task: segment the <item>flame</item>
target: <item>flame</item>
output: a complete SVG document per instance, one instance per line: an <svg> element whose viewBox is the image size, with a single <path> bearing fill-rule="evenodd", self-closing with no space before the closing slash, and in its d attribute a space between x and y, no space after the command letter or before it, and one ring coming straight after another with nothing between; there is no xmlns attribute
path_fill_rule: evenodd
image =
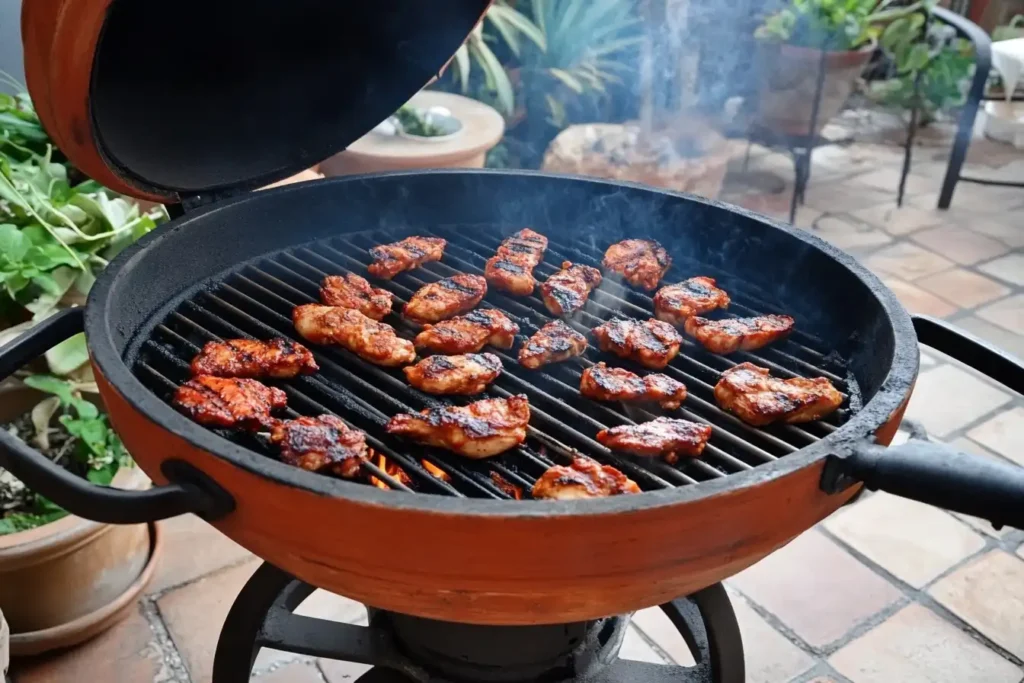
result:
<svg viewBox="0 0 1024 683"><path fill-rule="evenodd" d="M398 482L408 486L411 482L410 478L398 465L388 461L384 455L380 453L375 453L370 460L379 468ZM380 488L387 490L391 488L386 482L376 477L370 476L370 483Z"/></svg>
<svg viewBox="0 0 1024 683"><path fill-rule="evenodd" d="M521 500L523 496L523 491L522 487L513 484L502 477L499 473L492 471L490 477L494 484L505 493L516 500Z"/></svg>
<svg viewBox="0 0 1024 683"><path fill-rule="evenodd" d="M449 474L431 463L424 458L421 462L422 466L433 476L438 479L447 482L451 483L451 478Z"/></svg>

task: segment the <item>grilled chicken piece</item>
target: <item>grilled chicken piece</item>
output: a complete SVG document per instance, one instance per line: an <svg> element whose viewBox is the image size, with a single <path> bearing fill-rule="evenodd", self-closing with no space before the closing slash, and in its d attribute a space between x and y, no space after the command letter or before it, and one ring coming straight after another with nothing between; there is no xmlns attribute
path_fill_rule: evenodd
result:
<svg viewBox="0 0 1024 683"><path fill-rule="evenodd" d="M596 437L599 442L609 448L641 456L661 456L671 464L677 463L680 454L698 458L704 449L713 429L709 426L685 420L660 417L654 420L636 425L623 425L600 431Z"/></svg>
<svg viewBox="0 0 1024 683"><path fill-rule="evenodd" d="M588 344L585 336L576 331L560 320L556 320L547 324L534 334L520 350L518 358L521 365L528 369L536 369L544 365L563 361L582 354L586 349Z"/></svg>
<svg viewBox="0 0 1024 683"><path fill-rule="evenodd" d="M715 399L722 408L737 415L742 420L753 426L762 426L778 421L789 423L801 423L820 419L830 414L840 407L844 398L826 377L781 379L770 376L768 369L746 362L724 371L714 389Z"/></svg>
<svg viewBox="0 0 1024 683"><path fill-rule="evenodd" d="M477 309L465 315L452 318L433 325L426 325L414 340L417 347L425 347L437 352L449 354L470 353L478 352L487 344L503 349L510 349L520 328L503 313L494 309Z"/></svg>
<svg viewBox="0 0 1024 683"><path fill-rule="evenodd" d="M276 338L268 341L237 339L206 343L199 354L191 362L191 375L211 375L221 377L256 378L262 377L291 378L301 374L312 374L319 370L311 352L302 345L283 338Z"/></svg>
<svg viewBox="0 0 1024 683"><path fill-rule="evenodd" d="M500 359L492 353L449 356L436 355L426 358L415 365L402 368L410 384L420 390L432 394L446 394L473 395L481 392L500 375L503 366Z"/></svg>
<svg viewBox="0 0 1024 683"><path fill-rule="evenodd" d="M693 317L686 319L684 327L686 333L692 336L709 351L718 354L728 354L740 350L748 351L758 349L778 339L787 337L796 323L792 317L784 315L767 315L754 317L711 320L700 317Z"/></svg>
<svg viewBox="0 0 1024 683"><path fill-rule="evenodd" d="M487 261L485 267L485 276L488 282L497 289L521 296L527 296L533 293L535 282L532 271L541 261L548 245L547 237L527 228L516 233L503 241L496 251L496 255Z"/></svg>
<svg viewBox="0 0 1024 683"><path fill-rule="evenodd" d="M441 238L412 236L394 243L373 247L368 251L374 260L368 267L368 271L372 276L384 279L390 279L402 272L414 269L425 263L438 261L442 258L447 241Z"/></svg>
<svg viewBox="0 0 1024 683"><path fill-rule="evenodd" d="M386 290L372 287L366 279L358 275L350 273L343 276L325 276L320 289L320 300L326 305L357 310L375 320L381 320L392 311L392 294Z"/></svg>
<svg viewBox="0 0 1024 683"><path fill-rule="evenodd" d="M271 411L286 407L287 396L282 390L267 386L253 379L216 377L211 375L198 375L179 386L173 399L175 405L197 422L209 426L255 430L272 426L277 420L270 415Z"/></svg>
<svg viewBox="0 0 1024 683"><path fill-rule="evenodd" d="M522 443L526 437L526 430L530 417L530 408L526 395L517 395L507 399L497 398L480 400L463 407L449 406L424 410L419 414L398 414L389 421L386 428L389 433L402 435L426 444L445 448L467 457L477 459L494 456Z"/></svg>
<svg viewBox="0 0 1024 683"><path fill-rule="evenodd" d="M670 324L653 319L645 321L622 318L615 318L596 327L593 331L603 351L610 352L620 357L634 360L649 368L656 369L664 368L678 353L683 338Z"/></svg>
<svg viewBox="0 0 1024 683"><path fill-rule="evenodd" d="M660 281L671 265L671 259L665 249L655 240L628 239L612 245L607 249L602 262L603 267L619 274L632 285L649 291L655 289Z"/></svg>
<svg viewBox="0 0 1024 683"><path fill-rule="evenodd" d="M691 278L679 283L661 288L654 297L655 315L659 319L682 327L687 318L705 314L718 308L726 308L731 300L726 292L716 287L716 279L701 276Z"/></svg>
<svg viewBox="0 0 1024 683"><path fill-rule="evenodd" d="M295 328L303 338L317 344L337 344L351 351L369 362L386 367L400 366L412 363L417 356L412 342L399 337L391 326L374 320L355 310L314 304L296 306L292 315Z"/></svg>
<svg viewBox="0 0 1024 683"><path fill-rule="evenodd" d="M585 456L575 455L570 466L555 465L549 468L538 478L532 490L533 499L572 500L605 497L614 495L640 493L639 486L616 468L605 465Z"/></svg>
<svg viewBox="0 0 1024 683"><path fill-rule="evenodd" d="M487 281L483 277L476 275L460 274L422 286L405 305L403 316L409 320L421 323L434 323L471 310L482 300L487 291Z"/></svg>
<svg viewBox="0 0 1024 683"><path fill-rule="evenodd" d="M365 432L351 428L335 415L324 414L317 417L304 416L291 420L281 420L272 427L270 441L280 447L282 461L312 472L327 472L346 478L352 478L358 474L362 463L369 459Z"/></svg>
<svg viewBox="0 0 1024 683"><path fill-rule="evenodd" d="M569 315L583 307L591 291L601 283L602 277L598 269L584 265L573 264L566 260L562 265L561 270L550 276L545 283L541 285L541 294L546 307L553 314L557 316Z"/></svg>
<svg viewBox="0 0 1024 683"><path fill-rule="evenodd" d="M671 410L679 408L687 393L685 385L663 374L652 374L642 377L623 368L611 368L602 362L585 370L581 375L580 391L582 395L592 399L608 401L657 401L664 409Z"/></svg>

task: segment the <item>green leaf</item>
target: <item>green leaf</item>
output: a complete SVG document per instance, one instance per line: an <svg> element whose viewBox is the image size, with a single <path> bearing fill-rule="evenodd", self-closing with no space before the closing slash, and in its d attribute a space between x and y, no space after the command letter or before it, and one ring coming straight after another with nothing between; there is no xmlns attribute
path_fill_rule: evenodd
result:
<svg viewBox="0 0 1024 683"><path fill-rule="evenodd" d="M561 69L552 68L547 71L554 77L578 94L580 94L584 91L584 87L576 77Z"/></svg>
<svg viewBox="0 0 1024 683"><path fill-rule="evenodd" d="M912 71L916 71L922 69L927 65L930 58L930 54L929 45L922 43L916 43L911 48L906 58L906 68Z"/></svg>
<svg viewBox="0 0 1024 683"><path fill-rule="evenodd" d="M10 262L17 262L22 260L27 252L32 243L29 240L18 227L12 224L0 224L0 256L5 258Z"/></svg>
<svg viewBox="0 0 1024 683"><path fill-rule="evenodd" d="M54 395L61 399L62 404L69 407L74 399L73 394L73 389L70 383L57 377L46 375L32 375L24 379L25 384L30 387L46 393Z"/></svg>
<svg viewBox="0 0 1024 683"><path fill-rule="evenodd" d="M89 357L84 334L80 333L59 344L46 352L45 356L51 372L57 375L67 375L87 362Z"/></svg>
<svg viewBox="0 0 1024 683"><path fill-rule="evenodd" d="M32 313L35 319L41 319L47 317L58 305L61 300L77 279L77 273L82 272L66 266L61 266L50 272L36 275L33 279L34 284L40 285L41 281L47 281L52 289L47 290L35 300L25 304L25 309Z"/></svg>
<svg viewBox="0 0 1024 683"><path fill-rule="evenodd" d="M89 481L95 484L103 486L109 486L117 472L118 468L118 463L113 463L97 469L91 469L87 471L86 476Z"/></svg>
<svg viewBox="0 0 1024 683"><path fill-rule="evenodd" d="M0 519L0 535L6 535L29 530L51 523L67 516L69 513L63 510L57 510L40 514L26 513L14 513Z"/></svg>

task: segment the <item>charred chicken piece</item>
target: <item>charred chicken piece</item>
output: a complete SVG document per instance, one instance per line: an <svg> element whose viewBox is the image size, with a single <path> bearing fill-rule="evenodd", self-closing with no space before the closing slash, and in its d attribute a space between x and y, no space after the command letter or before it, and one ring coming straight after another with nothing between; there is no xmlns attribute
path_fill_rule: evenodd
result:
<svg viewBox="0 0 1024 683"><path fill-rule="evenodd" d="M561 270L551 275L541 287L542 298L548 310L557 317L571 314L583 307L591 291L601 283L602 277L598 269L584 265L573 264L566 260L562 265Z"/></svg>
<svg viewBox="0 0 1024 683"><path fill-rule="evenodd" d="M659 282L671 265L671 259L665 249L656 240L628 239L612 245L607 249L602 262L603 267L619 274L631 285L650 291L656 288Z"/></svg>
<svg viewBox="0 0 1024 683"><path fill-rule="evenodd" d="M728 354L740 350L748 351L759 349L776 340L786 337L793 329L795 322L792 317L784 315L767 315L754 317L711 320L700 317L693 317L686 319L684 327L686 333L692 336L709 351L718 354Z"/></svg>
<svg viewBox="0 0 1024 683"><path fill-rule="evenodd" d="M304 304L293 309L293 322L300 335L311 342L321 344L337 344L372 363L387 367L394 367L412 363L416 357L415 349L411 341L398 337L391 326L374 320L355 310L314 304Z"/></svg>
<svg viewBox="0 0 1024 683"><path fill-rule="evenodd" d="M389 433L405 436L428 445L442 447L469 458L478 459L494 456L520 444L525 440L527 427L530 417L530 408L526 395L517 395L506 399L500 398L479 400L466 406L448 406L424 410L419 414L398 414L389 421L386 428Z"/></svg>
<svg viewBox="0 0 1024 683"><path fill-rule="evenodd" d="M516 233L503 241L496 251L495 255L485 263L485 276L488 282L497 289L516 295L525 296L532 294L535 286L535 280L532 271L541 261L549 243L546 237L528 228Z"/></svg>
<svg viewBox="0 0 1024 683"><path fill-rule="evenodd" d="M549 468L538 478L532 490L532 498L539 499L572 500L605 497L614 495L640 493L639 486L616 468L605 465L585 456L575 455L570 466L555 465Z"/></svg>
<svg viewBox="0 0 1024 683"><path fill-rule="evenodd" d="M302 345L283 338L275 338L268 341L237 339L206 343L199 354L191 362L191 375L211 375L221 377L256 378L262 377L291 378L301 374L312 374L320 370L311 352Z"/></svg>
<svg viewBox="0 0 1024 683"><path fill-rule="evenodd" d="M844 398L826 377L781 379L770 376L768 369L747 362L738 365L723 372L714 390L716 400L722 408L737 415L742 420L753 426L762 426L778 421L789 423L801 423L820 419L830 414L840 407Z"/></svg>
<svg viewBox="0 0 1024 683"><path fill-rule="evenodd" d="M688 394L685 385L663 374L652 374L642 377L623 368L611 368L602 362L584 370L581 377L580 390L582 395L592 399L608 401L657 401L664 409L671 410L678 409Z"/></svg>
<svg viewBox="0 0 1024 683"><path fill-rule="evenodd" d="M362 463L369 459L365 432L351 428L335 415L324 414L317 417L304 416L291 420L281 420L272 427L270 441L279 446L282 460L291 465L315 472L326 472L350 479L358 474Z"/></svg>
<svg viewBox="0 0 1024 683"><path fill-rule="evenodd" d="M585 336L576 331L560 320L555 320L547 324L534 334L520 350L518 358L521 365L528 369L536 369L544 365L563 361L582 354L588 346Z"/></svg>
<svg viewBox="0 0 1024 683"><path fill-rule="evenodd" d="M620 357L634 360L649 368L656 369L664 368L678 353L683 338L670 324L653 319L645 321L623 318L615 318L596 327L593 331L603 351L610 352Z"/></svg>
<svg viewBox="0 0 1024 683"><path fill-rule="evenodd" d="M492 353L448 356L436 355L424 359L415 365L402 368L410 384L420 390L432 394L446 394L473 395L481 392L500 375L503 367L500 359Z"/></svg>
<svg viewBox="0 0 1024 683"><path fill-rule="evenodd" d="M681 327L689 317L702 315L718 308L726 308L730 302L728 294L717 287L715 279L701 276L691 278L679 283L661 288L654 297L655 314L658 319Z"/></svg>
<svg viewBox="0 0 1024 683"><path fill-rule="evenodd" d="M421 323L434 323L471 310L482 300L487 291L487 281L481 276L465 274L460 274L422 286L405 305L403 316L409 320Z"/></svg>
<svg viewBox="0 0 1024 683"><path fill-rule="evenodd" d="M412 236L394 243L372 247L369 252L374 262L368 266L368 271L372 276L383 279L390 279L402 272L414 269L425 263L438 261L442 258L447 241L441 238Z"/></svg>
<svg viewBox="0 0 1024 683"><path fill-rule="evenodd" d="M440 353L453 354L478 352L487 344L503 349L510 349L513 345L520 328L500 311L493 309L477 309L463 316L459 316L431 325L425 325L422 331L415 337L415 346L424 347Z"/></svg>
<svg viewBox="0 0 1024 683"><path fill-rule="evenodd" d="M343 276L325 276L320 289L320 300L326 305L357 310L375 320L381 320L392 311L392 294L386 290L372 287L366 279L358 275L350 273Z"/></svg>
<svg viewBox="0 0 1024 683"><path fill-rule="evenodd" d="M198 423L210 426L228 428L237 428L254 431L272 426L277 420L270 415L272 411L284 408L287 402L286 394L282 390L267 386L253 379L216 377L211 375L198 375L179 386L173 399L173 404Z"/></svg>
<svg viewBox="0 0 1024 683"><path fill-rule="evenodd" d="M661 417L651 421L635 425L623 425L600 431L596 437L599 442L609 448L641 456L662 456L664 460L672 464L676 463L681 455L700 457L712 432L711 426L684 420Z"/></svg>

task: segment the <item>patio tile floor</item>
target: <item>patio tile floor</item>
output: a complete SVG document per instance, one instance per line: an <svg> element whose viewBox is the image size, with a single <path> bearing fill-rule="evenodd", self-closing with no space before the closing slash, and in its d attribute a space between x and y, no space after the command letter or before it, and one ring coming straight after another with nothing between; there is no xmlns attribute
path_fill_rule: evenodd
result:
<svg viewBox="0 0 1024 683"><path fill-rule="evenodd" d="M1024 533L874 493L865 497L727 583L745 638L748 680L753 683L1022 683L1024 666ZM917 153L905 207L895 208L895 184L901 151L875 144L817 149L806 206L799 210L795 224L853 253L880 274L911 311L938 315L1011 352L1024 356L1024 191L959 184L950 211L934 209L945 163L938 152ZM242 583L256 565L250 555L195 518L168 522L163 563L147 594L125 621L85 645L62 653L14 663L14 683L206 683L221 622ZM1024 464L1024 400L938 353L928 352L907 416L937 438L967 450ZM266 652L258 659L255 680L261 683L351 683L366 670L364 666ZM628 642L628 656L651 661L690 661L684 645L659 612L645 610L635 618ZM783 219L788 213L791 165L779 154L756 149L750 167L781 175L782 194L749 192L731 186L725 199ZM366 617L359 604L318 592L301 608L304 613L361 624ZM970 163L1021 170L1024 156L987 143L971 148Z"/></svg>

